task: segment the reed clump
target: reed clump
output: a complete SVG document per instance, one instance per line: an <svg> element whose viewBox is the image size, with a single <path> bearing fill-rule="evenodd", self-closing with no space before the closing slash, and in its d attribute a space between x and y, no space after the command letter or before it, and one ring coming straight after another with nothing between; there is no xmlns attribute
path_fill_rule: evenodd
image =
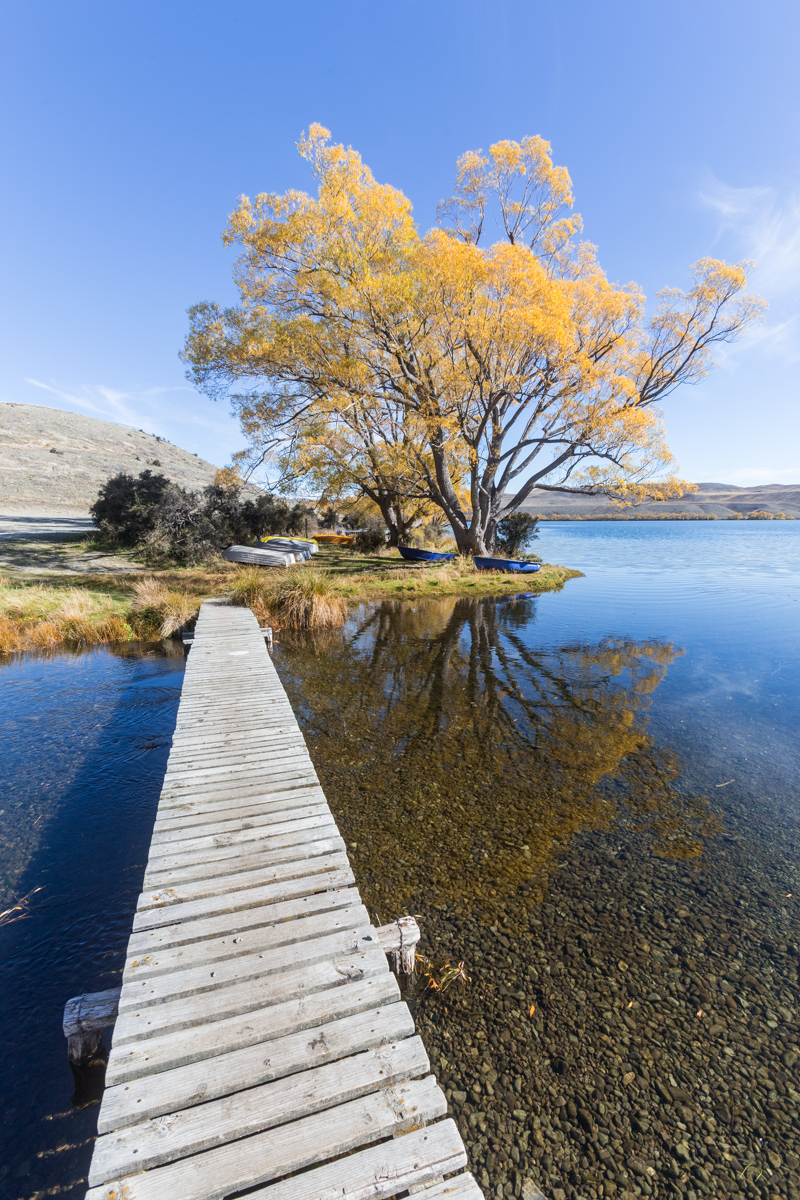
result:
<svg viewBox="0 0 800 1200"><path fill-rule="evenodd" d="M144 639L156 637L167 638L180 631L187 629L196 618L199 610L199 601L186 592L171 588L161 581L153 577L148 577L135 582L133 589L134 596L131 606L131 621L138 635Z"/></svg>
<svg viewBox="0 0 800 1200"><path fill-rule="evenodd" d="M235 575L229 595L232 603L250 607L260 621L269 621L281 627L292 629L320 630L340 627L346 621L348 609L346 600L338 593L337 586L328 571L298 565L274 573L255 567L245 567Z"/></svg>
<svg viewBox="0 0 800 1200"><path fill-rule="evenodd" d="M0 583L0 653L10 653L33 648L49 648L60 644L77 645L97 644L129 640L133 632L117 599L104 593L80 588L66 589L39 584L17 587L5 580Z"/></svg>

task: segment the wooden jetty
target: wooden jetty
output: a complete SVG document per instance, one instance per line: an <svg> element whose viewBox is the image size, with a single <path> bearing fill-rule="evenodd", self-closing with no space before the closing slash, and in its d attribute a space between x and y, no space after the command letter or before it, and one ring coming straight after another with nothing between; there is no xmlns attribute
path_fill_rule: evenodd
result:
<svg viewBox="0 0 800 1200"><path fill-rule="evenodd" d="M466 1168L466 1152L387 961L386 949L402 958L401 938L373 927L359 896L343 843L253 613L208 600L202 606L189 658L141 896L137 906L119 996L109 992L106 1009L118 1008L86 1200L216 1200L245 1193L254 1200L359 1200L419 1195L426 1200L482 1200L482 1193ZM103 1008L77 998L64 1025L71 1039L98 1038Z"/></svg>

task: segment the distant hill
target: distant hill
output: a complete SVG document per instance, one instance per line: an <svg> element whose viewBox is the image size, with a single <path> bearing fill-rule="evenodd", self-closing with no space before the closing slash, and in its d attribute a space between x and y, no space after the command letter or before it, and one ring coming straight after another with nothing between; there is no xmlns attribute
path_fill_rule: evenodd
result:
<svg viewBox="0 0 800 1200"><path fill-rule="evenodd" d="M697 484L698 491L672 501L642 504L631 508L619 509L603 497L577 496L536 490L523 506L522 510L548 519L561 514L566 517L639 519L677 517L714 518L719 519L745 517L754 512L781 514L800 519L800 484L779 485L773 484L747 488L718 483L709 482Z"/></svg>
<svg viewBox="0 0 800 1200"><path fill-rule="evenodd" d="M196 490L213 482L217 467L155 435L104 420L43 406L0 402L0 504L4 512L25 509L86 513L96 498L100 486L111 476L121 471L136 475L147 469L165 475L181 486Z"/></svg>

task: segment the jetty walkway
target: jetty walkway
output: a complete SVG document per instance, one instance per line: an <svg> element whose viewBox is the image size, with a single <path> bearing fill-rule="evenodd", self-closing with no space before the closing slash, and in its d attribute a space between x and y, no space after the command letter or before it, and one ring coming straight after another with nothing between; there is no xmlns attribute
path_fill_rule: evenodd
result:
<svg viewBox="0 0 800 1200"><path fill-rule="evenodd" d="M357 892L345 849L253 613L207 600L201 609L189 658L141 896L129 942L86 1200L221 1200L244 1193L255 1200L360 1200L418 1195L427 1200L483 1200L466 1164L464 1147L390 968L380 939Z"/></svg>

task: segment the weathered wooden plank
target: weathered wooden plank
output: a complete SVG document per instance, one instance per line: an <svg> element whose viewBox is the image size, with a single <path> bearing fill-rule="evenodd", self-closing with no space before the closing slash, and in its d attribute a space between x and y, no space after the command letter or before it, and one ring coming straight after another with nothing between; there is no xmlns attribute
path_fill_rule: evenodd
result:
<svg viewBox="0 0 800 1200"><path fill-rule="evenodd" d="M189 777L212 768L225 768L249 765L258 761L269 767L286 759L297 758L307 758L308 754L305 744L300 738L290 738L285 734L269 737L266 733L257 739L258 747L254 751L252 738L247 746L233 747L217 744L215 739L209 739L201 750L170 755L169 774L164 777L171 782L185 773Z"/></svg>
<svg viewBox="0 0 800 1200"><path fill-rule="evenodd" d="M220 1020L205 1026L199 1032L192 1028L155 1036L143 1042L112 1046L106 1070L107 1087L231 1053L291 1034L296 1033L400 999L396 979L389 972L379 972L362 980L351 982L337 981L330 987L311 994L283 1001L243 1015Z"/></svg>
<svg viewBox="0 0 800 1200"><path fill-rule="evenodd" d="M325 803L312 803L275 813L266 813L245 821L217 822L198 831L194 829L154 834L154 842L151 852L150 861L164 854L210 848L221 845L230 845L236 839L241 841L256 840L291 830L293 822L316 817L323 818L327 821L330 817L330 810Z"/></svg>
<svg viewBox="0 0 800 1200"><path fill-rule="evenodd" d="M373 1047L412 1036L414 1032L413 1018L403 1001L331 1021L326 1020L323 1026L292 1033L251 1047L208 1058L203 1061L145 1076L133 1082L106 1088L98 1122L98 1132L105 1133L241 1091L301 1071L362 1052Z"/></svg>
<svg viewBox="0 0 800 1200"><path fill-rule="evenodd" d="M265 787L257 780L246 784L236 785L227 785L223 788L183 792L174 797L162 797L157 812L165 817L182 812L189 812L196 809L212 811L215 805L222 811L233 801L244 802L263 800L264 803L275 803L291 797L307 797L306 802L311 802L312 798L318 802L326 802L321 787L317 784L309 784L298 786L273 786L269 781Z"/></svg>
<svg viewBox="0 0 800 1200"><path fill-rule="evenodd" d="M270 682L264 668L246 674L239 680L237 674L223 673L213 679L193 677L185 680L184 691L186 703L182 710L181 717L185 724L186 714L206 709L214 714L225 715L227 708L219 706L220 689L224 689L224 694L231 696L238 707L251 698L255 704L263 708L290 707L286 694L278 680Z"/></svg>
<svg viewBox="0 0 800 1200"><path fill-rule="evenodd" d="M393 1135L444 1115L447 1101L430 1075L427 1079L393 1084L382 1090L280 1127L208 1150L168 1165L125 1177L119 1185L113 1181L90 1189L85 1200L175 1200L220 1200L230 1194L282 1176L364 1145L379 1138Z"/></svg>
<svg viewBox="0 0 800 1200"><path fill-rule="evenodd" d="M92 1186L141 1170L148 1170L229 1142L302 1119L320 1111L374 1093L379 1087L424 1075L430 1065L420 1038L413 1036L403 1040L387 1043L363 1052L171 1114L101 1135L95 1145L89 1180Z"/></svg>
<svg viewBox="0 0 800 1200"><path fill-rule="evenodd" d="M172 972L153 976L127 978L119 1002L119 1014L134 1010L147 1010L148 1006L157 1005L161 1013L164 1003L206 994L250 980L265 980L269 976L327 959L345 957L379 945L375 930L368 924L355 929L344 929L276 947L247 951L232 957L196 966L183 966Z"/></svg>
<svg viewBox="0 0 800 1200"><path fill-rule="evenodd" d="M272 694L263 692L256 686L242 690L239 694L229 684L221 680L209 685L204 696L190 690L186 694L186 703L180 718L184 724L191 717L216 717L220 715L219 701L222 687L231 697L230 705L226 700L224 712L226 716L246 710L261 713L274 718L282 714L287 715L291 710L287 698L276 689Z"/></svg>
<svg viewBox="0 0 800 1200"><path fill-rule="evenodd" d="M237 705L236 709L229 711L224 708L210 706L204 710L185 717L179 715L173 737L180 744L188 744L204 734L210 738L232 733L238 733L248 729L252 731L251 740L275 734L292 719L287 708L260 704L257 696L253 695L252 702L246 705Z"/></svg>
<svg viewBox="0 0 800 1200"><path fill-rule="evenodd" d="M176 855L165 869L146 872L143 885L146 891L169 885L173 881L186 881L206 879L216 876L235 876L239 873L274 863L315 857L329 853L345 853L344 841L335 831L336 827L330 824L314 830L303 830L293 836L287 845L272 849L269 841L248 845L246 849L223 859L205 863L194 862L182 863ZM319 833L328 833L328 837L320 837Z"/></svg>
<svg viewBox="0 0 800 1200"><path fill-rule="evenodd" d="M266 668L270 665L265 660L263 665L250 669L244 664L228 664L206 674L191 674L187 672L187 704L209 703L218 698L220 686L229 687L234 695L239 690L249 689L263 704L276 700L286 703L287 697L280 687L277 677L270 678Z"/></svg>
<svg viewBox="0 0 800 1200"><path fill-rule="evenodd" d="M234 895L241 891L293 879L304 874L310 876L318 872L346 870L349 864L345 854L339 852L271 864L261 869L249 870L230 875L179 882L176 874L173 883L143 892L138 899L137 911L142 912L152 909L160 909L209 897Z"/></svg>
<svg viewBox="0 0 800 1200"><path fill-rule="evenodd" d="M203 917L133 933L128 943L127 957L131 958L167 948L197 942L206 938L218 937L231 932L237 934L253 928L289 923L298 918L314 913L330 912L347 908L360 904L360 895L354 887L343 887L337 890L315 893L242 910L227 912L211 917Z"/></svg>
<svg viewBox="0 0 800 1200"><path fill-rule="evenodd" d="M352 885L354 881L350 868L305 875L278 883L242 890L227 895L206 897L184 903L177 903L135 913L133 925L134 932L202 917L209 917L219 913L261 906L298 896Z"/></svg>
<svg viewBox="0 0 800 1200"><path fill-rule="evenodd" d="M368 927L370 923L366 908L361 904L348 908L299 918L295 920L244 930L237 929L222 936L128 958L122 975L123 983L199 966L210 966L225 959L238 957L245 953L264 952L283 945L293 944L341 930ZM378 930L378 945L386 952Z"/></svg>
<svg viewBox="0 0 800 1200"><path fill-rule="evenodd" d="M326 803L323 792L317 781L302 773L294 773L289 775L271 776L262 775L256 778L218 787L208 788L204 787L185 791L176 790L173 794L161 796L158 810L158 821L169 821L178 817L206 811L213 815L216 807L218 811L218 819L223 819L227 809L261 803L266 806L305 797L305 803ZM284 803L284 807L294 806Z"/></svg>
<svg viewBox="0 0 800 1200"><path fill-rule="evenodd" d="M179 715L184 728L190 715L205 719L224 719L228 714L228 708L219 704L221 689L232 695L232 702L238 710L249 700L252 704L253 709L264 710L271 713L291 706L285 693L281 696L281 690L277 680L274 684L266 685L267 671L262 670L255 673L261 676L264 691L256 678L248 679L240 688L233 677L223 676L216 680L202 679L186 680L186 705Z"/></svg>
<svg viewBox="0 0 800 1200"><path fill-rule="evenodd" d="M259 724L245 721L240 725L237 721L235 728L215 737L212 732L210 737L205 724L203 733L198 732L194 721L190 722L179 734L174 735L170 758L174 752L180 757L187 754L206 749L211 741L227 749L233 749L241 745L251 745L254 739L267 738L271 741L305 742L293 716L278 727L262 733Z"/></svg>
<svg viewBox="0 0 800 1200"><path fill-rule="evenodd" d="M234 765L257 760L272 763L286 757L307 755L305 743L299 734L293 738L283 728L277 733L265 731L256 738L251 737L241 744L233 746L212 736L193 748L186 747L180 741L170 753L170 772L203 770L210 766ZM253 741L258 742L258 754L253 754Z"/></svg>
<svg viewBox="0 0 800 1200"><path fill-rule="evenodd" d="M234 872L240 864L270 862L270 854L289 856L296 849L299 854L312 852L312 847L321 842L330 842L338 845L342 840L332 819L314 818L307 821L297 821L294 828L274 836L267 832L262 838L215 847L210 850L168 854L155 858L145 874L144 886L149 887L158 882L169 871L186 872L188 878L194 873L201 878L204 871L210 875L224 872L227 868Z"/></svg>
<svg viewBox="0 0 800 1200"><path fill-rule="evenodd" d="M454 1121L449 1119L355 1153L249 1193L248 1200L388 1200L411 1188L422 1186L433 1177L450 1174L466 1166L466 1154ZM439 1195L448 1200L484 1200L471 1175L463 1175L447 1181ZM422 1195L430 1197L431 1193L426 1190Z"/></svg>
<svg viewBox="0 0 800 1200"><path fill-rule="evenodd" d="M260 769L248 773L234 774L228 773L213 780L191 783L177 783L162 793L162 797L172 800L179 800L185 797L187 793L195 794L210 793L215 789L220 792L233 786L259 785L266 790L288 789L294 786L312 786L319 783L313 771L304 768L291 769L270 772Z"/></svg>
<svg viewBox="0 0 800 1200"><path fill-rule="evenodd" d="M164 780L164 790L169 791L177 784L187 782L192 784L225 775L233 775L245 779L256 771L276 773L296 764L305 770L314 771L311 761L305 748L287 748L285 752L269 748L259 752L252 752L247 756L228 756L222 761L210 761L193 765L181 764L167 770Z"/></svg>
<svg viewBox="0 0 800 1200"><path fill-rule="evenodd" d="M156 818L154 830L160 833L170 830L182 831L188 828L194 828L218 822L245 819L255 816L281 812L285 813L308 802L305 796L293 792L280 799L274 799L268 794L263 798L246 798L227 801L224 805L217 805L211 809L186 804L180 812L172 808L161 811Z"/></svg>
<svg viewBox="0 0 800 1200"><path fill-rule="evenodd" d="M483 1194L471 1174L465 1174L451 1179L432 1183L421 1189L422 1200L484 1200ZM536 1196L532 1195L530 1200L536 1200ZM544 1200L540 1193L537 1195Z"/></svg>
<svg viewBox="0 0 800 1200"><path fill-rule="evenodd" d="M229 712L226 707L214 706L212 688L202 705L195 703L195 709L190 718L186 709L186 715L178 714L176 732L182 735L186 733L196 737L201 730L216 727L231 726L231 716L241 717L242 721L267 718L273 725L278 720L289 721L290 717L285 703L281 703L271 699L262 699L254 689L251 695L250 702L247 706L241 701L237 703L235 712ZM247 707L247 712L242 712L243 707Z"/></svg>
<svg viewBox="0 0 800 1200"><path fill-rule="evenodd" d="M314 782L318 782L314 769L306 758L298 755L272 765L260 762L215 768L210 767L197 772L194 778L183 773L170 779L165 779L163 794L173 796L178 793L213 784L235 782L240 781L244 783L258 779L268 781L300 778Z"/></svg>
<svg viewBox="0 0 800 1200"><path fill-rule="evenodd" d="M320 991L340 983L353 982L388 970L385 957L379 947L371 950L352 952L339 958L314 962L288 971L233 983L216 991L203 992L139 1009L128 1009L123 1007L124 993L121 997L120 1013L115 1026L113 1047L121 1046L138 1039L147 1038L240 1015L285 1000Z"/></svg>
<svg viewBox="0 0 800 1200"><path fill-rule="evenodd" d="M215 717L225 715L232 709L240 709L249 703L255 709L273 713L291 707L285 694L277 683L267 686L266 673L262 670L241 686L232 677L224 675L212 680L187 679L186 702L181 717L184 725L189 716L207 716ZM231 696L231 705L220 709L219 700L222 690ZM262 682L258 682L258 674Z"/></svg>

